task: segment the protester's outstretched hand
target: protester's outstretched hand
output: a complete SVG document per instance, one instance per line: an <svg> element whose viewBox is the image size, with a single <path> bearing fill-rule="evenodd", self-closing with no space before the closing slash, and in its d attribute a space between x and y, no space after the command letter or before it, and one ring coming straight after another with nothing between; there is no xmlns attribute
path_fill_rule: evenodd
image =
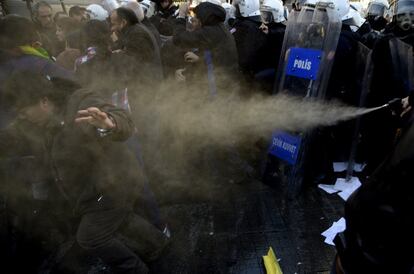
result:
<svg viewBox="0 0 414 274"><path fill-rule="evenodd" d="M182 73L184 73L186 69L185 68L183 69L177 69L175 73L175 77L178 82L185 82L186 80L186 78L184 74Z"/></svg>
<svg viewBox="0 0 414 274"><path fill-rule="evenodd" d="M194 53L190 51L186 53L185 54L184 56L185 62L194 63L198 62L199 60L199 56Z"/></svg>
<svg viewBox="0 0 414 274"><path fill-rule="evenodd" d="M95 107L91 107L84 110L79 110L77 114L78 114L78 116L75 120L76 123L88 123L98 128L105 129L113 129L117 126L116 125L113 120L112 120L108 114Z"/></svg>

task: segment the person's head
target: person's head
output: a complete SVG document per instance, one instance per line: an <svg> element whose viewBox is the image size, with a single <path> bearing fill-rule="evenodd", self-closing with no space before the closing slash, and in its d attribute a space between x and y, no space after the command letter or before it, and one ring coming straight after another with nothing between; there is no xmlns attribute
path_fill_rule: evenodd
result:
<svg viewBox="0 0 414 274"><path fill-rule="evenodd" d="M350 5L350 9L346 17L348 18L342 21L343 24L346 25L350 26L350 27L353 31L357 31L365 22L366 21L358 11L356 7L352 4Z"/></svg>
<svg viewBox="0 0 414 274"><path fill-rule="evenodd" d="M210 26L217 25L223 23L224 23L226 17L226 13L224 9L221 5L214 4L209 2L202 2L194 8L194 12L201 26Z"/></svg>
<svg viewBox="0 0 414 274"><path fill-rule="evenodd" d="M135 0L126 0L122 6L123 7L131 9L135 14L140 22L145 18L144 10L143 10L141 5Z"/></svg>
<svg viewBox="0 0 414 274"><path fill-rule="evenodd" d="M379 16L384 18L387 11L389 8L389 4L387 0L374 0L370 2L369 2L366 13L367 15L367 17L372 17L374 18Z"/></svg>
<svg viewBox="0 0 414 274"><path fill-rule="evenodd" d="M159 6L161 10L166 10L170 8L173 3L173 1L171 0L160 0L159 2Z"/></svg>
<svg viewBox="0 0 414 274"><path fill-rule="evenodd" d="M234 25L231 23L233 23L236 17L236 9L232 4L228 3L222 3L222 7L224 8L226 12L226 16L225 23L227 26Z"/></svg>
<svg viewBox="0 0 414 274"><path fill-rule="evenodd" d="M66 36L70 33L75 31L81 28L82 27L82 23L71 17L64 17L59 20L56 23L57 28L56 29L56 35L59 41L66 41Z"/></svg>
<svg viewBox="0 0 414 274"><path fill-rule="evenodd" d="M19 118L33 123L39 126L45 125L53 115L57 107L61 106L65 98L64 93L56 88L49 77L33 71L23 71L14 74L6 80L3 97L3 102L18 115Z"/></svg>
<svg viewBox="0 0 414 274"><path fill-rule="evenodd" d="M32 46L39 42L39 38L34 25L29 19L16 15L8 15L0 20L0 48L6 50L11 50L21 46L29 45Z"/></svg>
<svg viewBox="0 0 414 274"><path fill-rule="evenodd" d="M57 22L57 21L64 17L68 17L66 13L62 11L58 11L60 12L56 12L53 18L53 20L56 24Z"/></svg>
<svg viewBox="0 0 414 274"><path fill-rule="evenodd" d="M69 16L80 22L86 21L87 19L87 12L85 8L78 6L74 6L69 9Z"/></svg>
<svg viewBox="0 0 414 274"><path fill-rule="evenodd" d="M238 17L249 17L260 16L260 0L236 0L232 2L234 3L233 4L236 8L236 12Z"/></svg>
<svg viewBox="0 0 414 274"><path fill-rule="evenodd" d="M51 28L54 26L53 17L53 11L51 5L46 2L42 1L40 1L33 6L33 13L34 19L41 27L46 28Z"/></svg>
<svg viewBox="0 0 414 274"><path fill-rule="evenodd" d="M345 20L349 19L349 16L350 4L349 0L333 0L334 10L336 11L336 15L338 19L342 21Z"/></svg>
<svg viewBox="0 0 414 274"><path fill-rule="evenodd" d="M149 0L143 0L138 3L140 4L145 16L149 18L150 17L154 14L155 3L153 1Z"/></svg>
<svg viewBox="0 0 414 274"><path fill-rule="evenodd" d="M264 0L262 4L261 5L260 9L262 21L263 23L268 24L275 22L278 23L285 21L284 13L285 11L284 9L283 2L279 0Z"/></svg>
<svg viewBox="0 0 414 274"><path fill-rule="evenodd" d="M83 47L85 49L89 47L97 47L105 52L108 50L110 41L110 29L108 23L104 21L95 20L91 20L86 23L82 29L82 33Z"/></svg>
<svg viewBox="0 0 414 274"><path fill-rule="evenodd" d="M136 24L140 22L139 21L135 13L131 9L123 7L121 7L114 10L111 14L110 18L111 24L111 31L117 33L119 33L125 28Z"/></svg>
<svg viewBox="0 0 414 274"><path fill-rule="evenodd" d="M400 29L406 32L412 32L414 28L414 0L398 0L393 2L392 7L393 15L392 20L395 25Z"/></svg>
<svg viewBox="0 0 414 274"><path fill-rule="evenodd" d="M108 18L108 12L101 6L97 4L91 4L86 8L88 15L89 19L93 20L106 21Z"/></svg>
<svg viewBox="0 0 414 274"><path fill-rule="evenodd" d="M198 17L196 16L198 15L194 15L194 16L189 18L189 23L191 23L187 25L187 30L190 31L194 31L199 29L203 26L202 25Z"/></svg>

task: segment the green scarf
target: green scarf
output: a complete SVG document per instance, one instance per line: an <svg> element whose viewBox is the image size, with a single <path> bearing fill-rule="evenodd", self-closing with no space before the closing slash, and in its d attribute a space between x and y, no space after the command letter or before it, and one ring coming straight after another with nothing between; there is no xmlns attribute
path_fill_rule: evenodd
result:
<svg viewBox="0 0 414 274"><path fill-rule="evenodd" d="M50 57L48 53L45 49L41 48L35 48L31 46L21 46L19 47L24 54L28 55L32 55L47 59L50 59Z"/></svg>

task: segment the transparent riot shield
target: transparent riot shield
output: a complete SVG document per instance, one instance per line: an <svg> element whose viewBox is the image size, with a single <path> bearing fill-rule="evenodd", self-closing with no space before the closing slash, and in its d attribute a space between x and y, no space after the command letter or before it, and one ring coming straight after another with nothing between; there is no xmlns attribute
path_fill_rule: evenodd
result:
<svg viewBox="0 0 414 274"><path fill-rule="evenodd" d="M359 98L358 107L366 107L366 100L371 82L373 74L372 50L367 47L361 43L358 43L358 49L357 47L355 74L353 74L357 76L355 80L355 90ZM358 150L358 146L361 142L361 117L358 117L355 121L354 131L352 137L348 164L346 176L347 181L350 180L354 172L356 159Z"/></svg>
<svg viewBox="0 0 414 274"><path fill-rule="evenodd" d="M284 42L281 55L281 61L279 66L275 88L275 92L285 92L306 97L318 97L323 98L333 62L335 52L342 24L335 14L332 4L318 3L315 8L308 6L304 6L294 21L288 21Z"/></svg>
<svg viewBox="0 0 414 274"><path fill-rule="evenodd" d="M393 38L389 40L389 46L390 50L393 69L393 79L402 86L398 87L400 88L402 93L400 97L405 97L409 95L412 89L414 88L413 83L414 72L413 71L413 50L411 45L405 43L397 38Z"/></svg>
<svg viewBox="0 0 414 274"><path fill-rule="evenodd" d="M329 79L342 24L341 20L337 16L332 3L317 3L315 7L304 6L300 12L289 17L282 49L281 56L274 89L274 93L282 93L312 99L323 99ZM279 179L287 184L289 195L295 195L299 193L304 177L305 156L307 152L308 143L312 136L312 132L286 132L278 131L273 134L269 154L276 159L276 165L279 165Z"/></svg>

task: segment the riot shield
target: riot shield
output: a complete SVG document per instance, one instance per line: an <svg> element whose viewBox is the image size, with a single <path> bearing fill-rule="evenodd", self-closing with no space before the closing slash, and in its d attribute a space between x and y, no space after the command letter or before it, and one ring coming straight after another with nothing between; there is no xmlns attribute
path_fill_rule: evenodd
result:
<svg viewBox="0 0 414 274"><path fill-rule="evenodd" d="M318 3L315 8L308 6L304 6L293 22L289 19L282 48L281 59L276 80L275 93L284 92L309 97L316 97L323 98L333 62L334 56L340 33L342 24L340 20L336 17L335 12L331 4Z"/></svg>
<svg viewBox="0 0 414 274"><path fill-rule="evenodd" d="M332 3L317 3L315 7L306 6L296 15L292 15L293 20L289 17L284 39L279 66L274 89L274 93L285 93L311 99L323 99L329 79L342 24L341 20L337 16ZM288 195L298 195L304 179L304 166L308 147L308 143L312 136L312 132L284 132L278 131L273 134L271 143L268 153L277 160L274 164L279 165L278 169L281 173L279 179L287 184Z"/></svg>
<svg viewBox="0 0 414 274"><path fill-rule="evenodd" d="M412 46L403 42L397 38L393 38L389 40L389 45L393 70L392 68L393 75L392 75L395 82L400 84L399 89L400 87L401 93L399 96L404 97L408 96L413 88L413 74L414 76L413 67L413 51Z"/></svg>
<svg viewBox="0 0 414 274"><path fill-rule="evenodd" d="M356 58L355 77L356 75L355 84L355 91L359 98L358 107L366 107L366 100L371 82L373 74L372 50L367 47L361 43L358 43ZM355 163L357 157L358 147L361 142L361 117L358 117L355 121L354 131L351 140L351 144L347 169L346 178L348 180L353 176Z"/></svg>

